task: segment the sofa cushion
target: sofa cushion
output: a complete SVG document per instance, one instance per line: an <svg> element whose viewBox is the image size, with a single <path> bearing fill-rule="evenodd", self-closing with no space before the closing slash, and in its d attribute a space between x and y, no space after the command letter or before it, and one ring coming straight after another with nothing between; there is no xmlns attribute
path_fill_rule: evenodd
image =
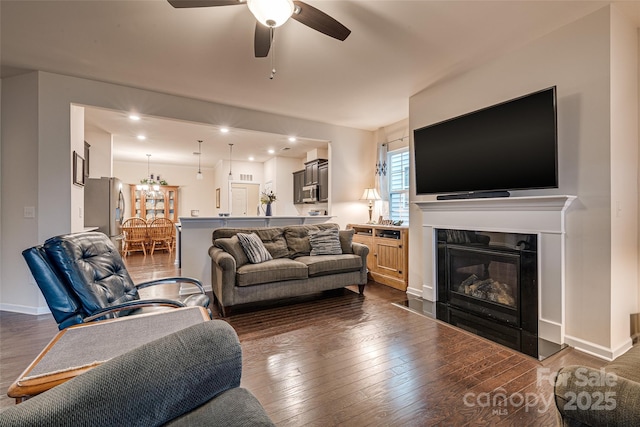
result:
<svg viewBox="0 0 640 427"><path fill-rule="evenodd" d="M247 264L237 269L236 274L236 282L237 286L248 286L274 282L298 279L304 279L308 278L308 267L303 263L286 258L280 258L257 264Z"/></svg>
<svg viewBox="0 0 640 427"><path fill-rule="evenodd" d="M341 248L343 254L352 254L353 252L352 244L353 238L355 231L353 228L348 230L339 230L339 237Z"/></svg>
<svg viewBox="0 0 640 427"><path fill-rule="evenodd" d="M271 255L267 250L258 235L253 233L248 234L242 233L238 233L237 236L244 251L247 257L251 263L256 264L271 260L273 259Z"/></svg>
<svg viewBox="0 0 640 427"><path fill-rule="evenodd" d="M214 241L214 246L218 247L233 256L236 262L236 268L248 263L250 262L243 249L237 236L235 235L229 238L219 238Z"/></svg>
<svg viewBox="0 0 640 427"><path fill-rule="evenodd" d="M289 251L287 247L287 243L284 236L284 229L281 227L266 227L244 228L222 227L223 228L214 229L212 235L213 241L223 238L229 238L234 236L238 233L243 233L247 234L254 233L258 235L262 241L265 247L269 252L273 258L281 258L289 256Z"/></svg>
<svg viewBox="0 0 640 427"><path fill-rule="evenodd" d="M327 255L337 255L342 254L342 250L339 238L339 229L328 229L326 230L310 231L309 236L311 249L310 256Z"/></svg>
<svg viewBox="0 0 640 427"><path fill-rule="evenodd" d="M326 275L346 272L357 271L361 269L363 265L362 261L362 257L352 254L343 254L339 255L305 256L296 258L296 261L306 264L308 268L308 276L310 277Z"/></svg>
<svg viewBox="0 0 640 427"><path fill-rule="evenodd" d="M324 223L326 224L308 225L297 225L284 227L284 234L289 250L289 257L294 258L301 256L310 256L311 248L309 237L309 233L332 228L339 229L338 225L333 223Z"/></svg>
<svg viewBox="0 0 640 427"><path fill-rule="evenodd" d="M258 229L254 231L260 238L266 248L274 259L279 258L284 258L289 256L289 252L282 228L274 227L270 228Z"/></svg>

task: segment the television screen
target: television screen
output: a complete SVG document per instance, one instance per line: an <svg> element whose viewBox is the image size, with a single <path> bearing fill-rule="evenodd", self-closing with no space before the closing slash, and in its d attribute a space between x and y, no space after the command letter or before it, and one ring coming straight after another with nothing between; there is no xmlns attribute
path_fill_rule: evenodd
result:
<svg viewBox="0 0 640 427"><path fill-rule="evenodd" d="M491 192L526 189L558 188L557 157L556 86L438 123L414 130L416 194Z"/></svg>

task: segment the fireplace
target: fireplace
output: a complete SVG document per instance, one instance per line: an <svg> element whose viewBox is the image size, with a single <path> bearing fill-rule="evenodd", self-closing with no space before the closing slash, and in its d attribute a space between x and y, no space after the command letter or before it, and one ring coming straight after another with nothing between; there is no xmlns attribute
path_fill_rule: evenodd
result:
<svg viewBox="0 0 640 427"><path fill-rule="evenodd" d="M436 318L534 357L538 357L538 317L537 238L536 234L498 233L467 230L437 229L437 281L438 297L436 305Z"/></svg>

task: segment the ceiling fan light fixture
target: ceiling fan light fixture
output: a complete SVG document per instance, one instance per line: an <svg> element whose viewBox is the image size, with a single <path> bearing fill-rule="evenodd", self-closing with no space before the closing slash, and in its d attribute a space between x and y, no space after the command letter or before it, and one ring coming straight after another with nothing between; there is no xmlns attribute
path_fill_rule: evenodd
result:
<svg viewBox="0 0 640 427"><path fill-rule="evenodd" d="M248 7L251 12L260 23L268 27L274 28L282 25L291 17L294 12L294 4L292 0L247 0Z"/></svg>

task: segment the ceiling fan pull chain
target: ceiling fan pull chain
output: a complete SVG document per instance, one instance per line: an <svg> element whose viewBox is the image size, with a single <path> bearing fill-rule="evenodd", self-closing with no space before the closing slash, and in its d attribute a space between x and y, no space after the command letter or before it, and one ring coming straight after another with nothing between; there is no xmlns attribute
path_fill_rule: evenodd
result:
<svg viewBox="0 0 640 427"><path fill-rule="evenodd" d="M271 70L270 79L272 80L275 76L276 71L275 64L275 47L274 28L270 27L271 49Z"/></svg>

